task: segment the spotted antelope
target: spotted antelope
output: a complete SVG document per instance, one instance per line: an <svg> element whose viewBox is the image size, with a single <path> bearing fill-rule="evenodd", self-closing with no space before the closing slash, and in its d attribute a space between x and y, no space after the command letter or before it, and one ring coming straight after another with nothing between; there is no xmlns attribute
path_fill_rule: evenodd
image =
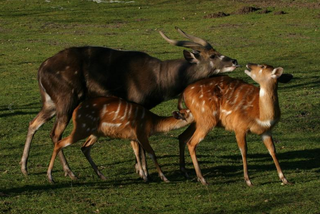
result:
<svg viewBox="0 0 320 214"><path fill-rule="evenodd" d="M155 133L166 132L171 130L180 128L189 124L193 121L193 117L189 110L184 110L173 112L173 116L169 117L162 117L153 113L141 106L133 103L128 102L120 98L112 97L101 97L99 98L91 99L84 102L77 107L73 113L73 131L69 136L56 143L54 149L47 173L48 180L53 183L52 172L53 165L57 155L61 149L74 143L84 138L88 138L82 146L82 151L98 176L102 179L106 179L104 175L100 172L90 156L90 151L92 146L100 136L104 136L114 138L127 139L135 142L141 145L150 156L154 162L160 177L163 181L168 182L168 180L164 175L158 163L154 152L149 143L148 138ZM147 181L147 176L143 171L139 171L142 178ZM137 156L139 156L139 148L135 147L134 151ZM139 158L137 159L139 167L142 168L140 160Z"/></svg>
<svg viewBox="0 0 320 214"><path fill-rule="evenodd" d="M195 123L190 125L186 131L179 136L180 146L180 168L182 172L186 173L185 167L184 150L186 142L199 181L204 184L208 184L202 175L196 156L196 147L205 137L211 129L217 126L221 126L228 130L234 131L236 136L237 143L241 153L243 162L244 179L248 187L252 185L248 174L247 163L247 151L246 134L249 132L257 134L261 136L263 141L274 161L279 177L284 184L288 183L281 169L276 155L275 148L271 133L272 129L280 119L280 111L277 92L277 85L278 81L287 82L293 77L290 75L284 75L286 79L280 79L283 73L283 68L279 67L277 68L267 65L248 64L245 73L261 86L260 88L237 79L226 76L215 77L202 80L188 86L183 93L182 98L179 102L178 108L182 110L182 100L184 99L185 105L192 113L194 117Z"/></svg>

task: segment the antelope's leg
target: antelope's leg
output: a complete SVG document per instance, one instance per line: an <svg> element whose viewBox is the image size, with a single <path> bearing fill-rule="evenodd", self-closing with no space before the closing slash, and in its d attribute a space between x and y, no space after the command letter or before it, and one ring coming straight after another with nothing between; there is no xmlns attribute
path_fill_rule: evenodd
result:
<svg viewBox="0 0 320 214"><path fill-rule="evenodd" d="M150 145L150 144L147 137L143 136L139 136L141 137L138 137L139 142L146 151L150 156L154 163L158 172L160 178L165 182L169 182L169 181L165 176L162 171L160 166L159 165L157 161L156 155L155 155L154 151Z"/></svg>
<svg viewBox="0 0 320 214"><path fill-rule="evenodd" d="M90 153L91 149L93 145L98 139L96 136L92 135L90 135L88 139L86 141L82 146L81 149L86 158L94 170L95 172L98 176L100 178L103 180L106 180L106 178L98 169L98 168L92 159Z"/></svg>
<svg viewBox="0 0 320 214"><path fill-rule="evenodd" d="M196 128L195 123L192 123L180 136L179 134L178 140L179 138L179 143L180 161L180 170L183 175L187 178L189 178L189 176L185 167L185 148L186 144L190 139L193 134L194 134L195 128Z"/></svg>
<svg viewBox="0 0 320 214"><path fill-rule="evenodd" d="M248 186L252 186L252 184L249 177L248 173L247 160L247 148L246 137L246 133L241 132L237 132L236 134L236 138L239 149L241 153L243 163L243 167L244 179L245 181Z"/></svg>
<svg viewBox="0 0 320 214"><path fill-rule="evenodd" d="M63 115L57 113L56 119L53 130L52 130L51 134L51 138L54 144L58 144L57 143L61 138L63 132L68 124L71 117L71 114L67 115L63 114ZM71 170L66 159L62 150L58 153L60 160L61 164L62 164L65 175L66 176L68 175L70 178L74 180L77 179L73 172Z"/></svg>
<svg viewBox="0 0 320 214"><path fill-rule="evenodd" d="M208 132L208 130L205 131L201 129L196 129L193 135L188 143L187 143L190 155L192 159L195 170L197 175L198 181L200 181L203 185L207 185L208 184L202 175L196 155L196 148L198 144L202 141L207 134Z"/></svg>
<svg viewBox="0 0 320 214"><path fill-rule="evenodd" d="M273 140L271 134L264 134L263 136L262 134L262 139L272 158L276 167L278 175L283 184L288 184L288 182L283 173L278 160L276 156L276 151Z"/></svg>
<svg viewBox="0 0 320 214"><path fill-rule="evenodd" d="M142 162L141 158L142 160L141 156L143 156L139 153L144 152L139 143L135 141L131 141L131 145L133 149L134 153L136 157L136 163L135 165L136 173L138 173L141 178L146 182L149 181L149 177L148 174L145 173L148 172L144 170L142 164L143 160ZM144 155L144 162L146 162L145 157Z"/></svg>
<svg viewBox="0 0 320 214"><path fill-rule="evenodd" d="M21 168L21 172L25 175L29 174L28 173L27 168L27 163L31 145L32 140L36 132L42 125L48 121L55 115L55 111L54 107L45 105L44 104L41 110L33 120L29 123L28 132L24 148L22 157L20 162Z"/></svg>

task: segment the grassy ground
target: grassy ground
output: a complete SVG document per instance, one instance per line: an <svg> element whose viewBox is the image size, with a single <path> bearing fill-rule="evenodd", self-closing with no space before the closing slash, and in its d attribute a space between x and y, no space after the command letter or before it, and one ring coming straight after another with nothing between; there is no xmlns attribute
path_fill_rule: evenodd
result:
<svg viewBox="0 0 320 214"><path fill-rule="evenodd" d="M0 213L187 213L320 213L319 177L320 171L320 147L319 140L320 98L319 34L320 6L316 0L275 1L208 1L204 0L190 1L141 0L112 2L105 0L100 3L87 0L77 1L3 0L0 4ZM243 181L242 162L233 134L219 129L213 131L197 148L199 161L205 177L211 185L205 187L193 179L185 180L178 170L178 145L176 137L182 130L152 137L151 141L164 172L171 183L167 184L161 182L150 159L149 166L153 182L145 184L134 172L134 156L128 141L101 139L92 152L93 158L107 177L107 181L101 181L96 176L79 149L80 144L69 147L64 150L69 163L79 179L74 182L64 176L60 165L56 163L53 174L57 183L51 186L46 179L46 171L52 151L52 144L49 137L52 121L44 125L36 134L32 146L29 161L29 177L21 175L19 163L21 157L29 121L33 119L41 107L37 83L37 70L42 61L66 47L83 45L106 46L119 49L144 51L163 60L182 57L182 49L167 44L158 33L160 29L173 39L181 38L173 26L178 26L187 32L208 40L221 53L236 59L243 65L249 62L264 63L284 67L285 71L295 76L291 83L278 86L283 117L274 132L279 160L286 176L293 185L281 186L273 163L258 136L248 136L249 162L249 173L255 186L249 189ZM176 107L176 99L159 105L153 111L162 115L169 115ZM243 72L243 67L229 75L250 81ZM263 10L250 13L240 10L245 6L259 7ZM192 178L196 178L192 163L187 153L187 164ZM213 18L218 11L231 15L218 18ZM260 14L265 9L271 12ZM285 14L275 15L282 10ZM70 132L71 125L65 132Z"/></svg>

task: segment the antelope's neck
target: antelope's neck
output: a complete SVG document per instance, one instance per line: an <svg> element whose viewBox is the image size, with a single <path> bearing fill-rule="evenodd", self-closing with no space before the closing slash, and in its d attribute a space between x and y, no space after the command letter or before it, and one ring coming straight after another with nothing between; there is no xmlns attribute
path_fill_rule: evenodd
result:
<svg viewBox="0 0 320 214"><path fill-rule="evenodd" d="M259 110L260 114L259 116L259 120L266 123L270 122L270 125L272 125L278 121L280 117L280 111L277 93L277 85L275 84L273 85L266 85L260 86L259 97Z"/></svg>
<svg viewBox="0 0 320 214"><path fill-rule="evenodd" d="M178 129L187 125L191 123L191 120L189 123L188 121L175 119L174 117L164 117L158 116L154 118L153 125L153 133L156 133L167 132L171 130Z"/></svg>

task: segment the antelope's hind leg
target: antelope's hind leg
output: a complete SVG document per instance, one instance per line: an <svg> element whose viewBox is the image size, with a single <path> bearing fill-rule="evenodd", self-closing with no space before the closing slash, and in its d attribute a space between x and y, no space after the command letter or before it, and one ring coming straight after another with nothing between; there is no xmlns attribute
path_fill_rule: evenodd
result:
<svg viewBox="0 0 320 214"><path fill-rule="evenodd" d="M92 159L90 153L91 149L93 145L98 139L96 136L92 135L90 135L88 139L86 141L81 148L82 151L88 161L91 165L95 172L98 176L100 178L103 180L106 180L106 178L98 169L98 168Z"/></svg>
<svg viewBox="0 0 320 214"><path fill-rule="evenodd" d="M153 149L152 148L147 137L145 136L138 136L138 140L141 145L145 151L149 154L155 165L160 178L165 182L169 182L169 181L165 176L162 170L161 169L160 165L158 164L156 156Z"/></svg>
<svg viewBox="0 0 320 214"><path fill-rule="evenodd" d="M42 109L41 110L33 120L29 123L28 132L24 148L22 157L20 163L21 167L21 171L24 175L28 175L27 167L27 163L29 155L32 140L36 132L42 125L48 121L54 116L56 111L55 110L54 106L43 105Z"/></svg>
<svg viewBox="0 0 320 214"><path fill-rule="evenodd" d="M147 182L151 180L147 169L146 160L143 148L139 144L139 143L135 141L131 141L131 145L133 149L134 153L136 157L135 169L137 174L146 182ZM141 154L142 153L144 154Z"/></svg>

